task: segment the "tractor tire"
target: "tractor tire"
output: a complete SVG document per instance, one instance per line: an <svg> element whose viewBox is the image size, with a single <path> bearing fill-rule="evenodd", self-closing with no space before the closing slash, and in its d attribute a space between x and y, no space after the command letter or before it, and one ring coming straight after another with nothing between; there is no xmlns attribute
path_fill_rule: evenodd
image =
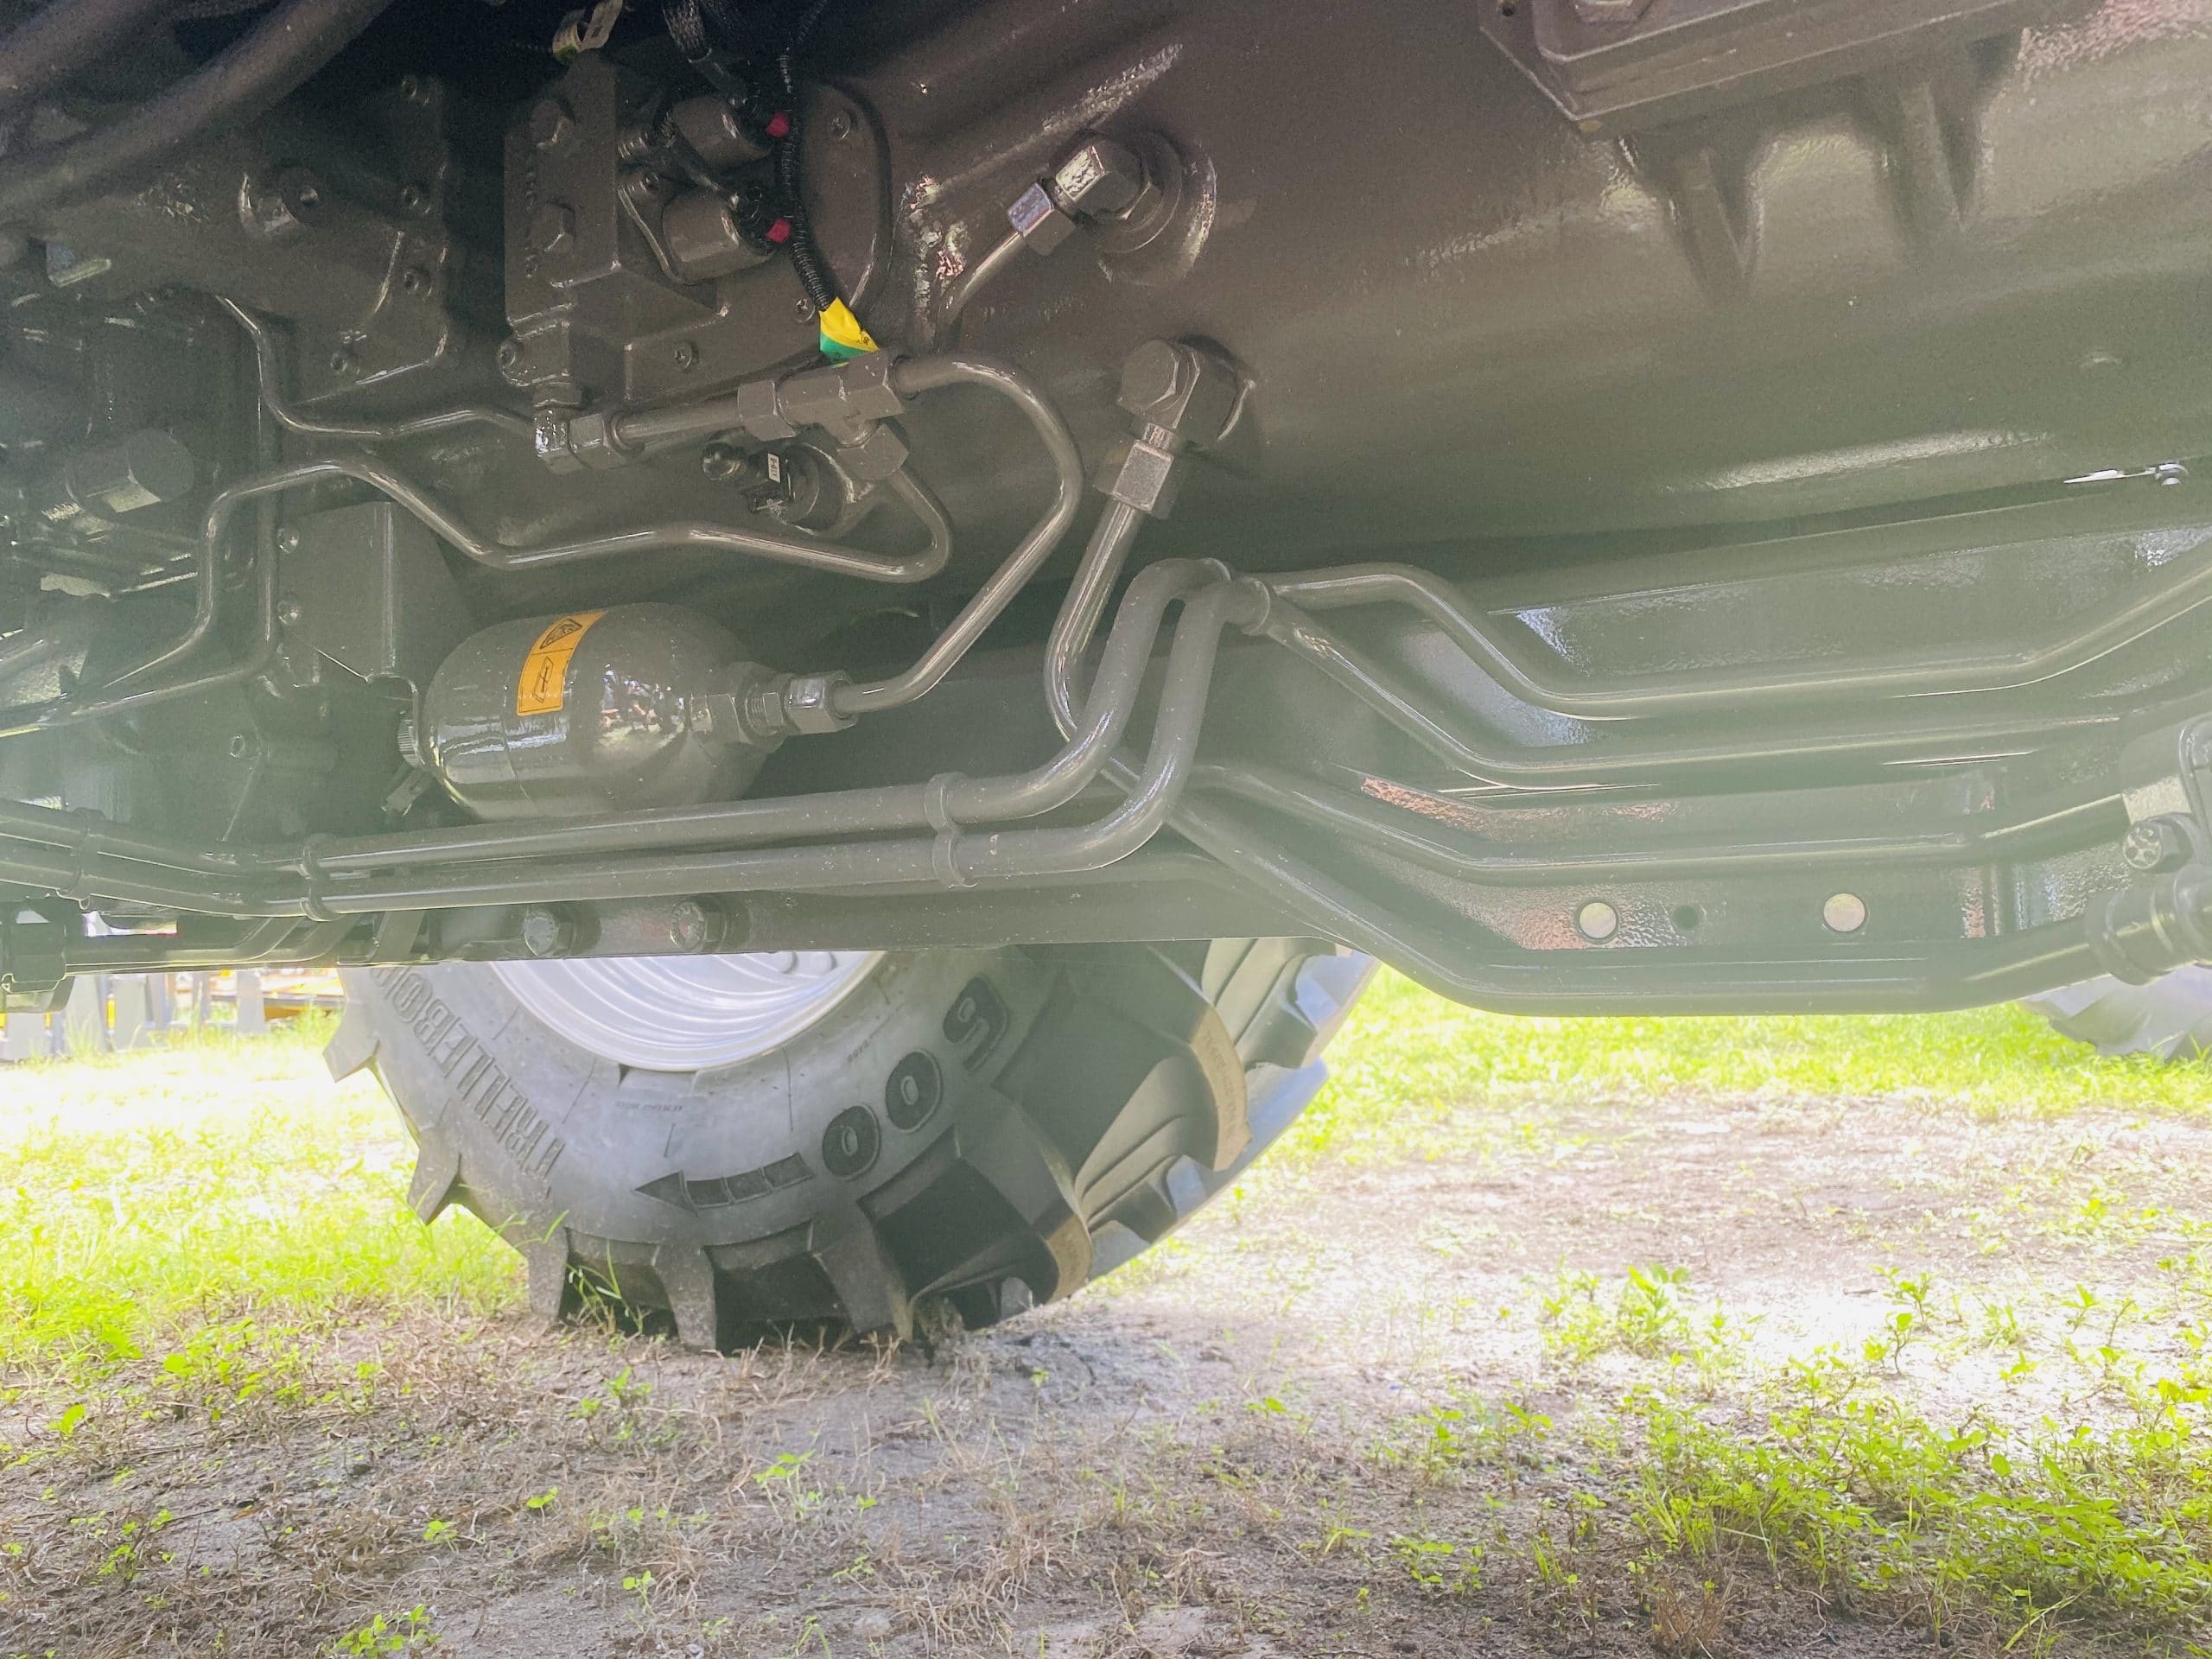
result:
<svg viewBox="0 0 2212 1659"><path fill-rule="evenodd" d="M1372 970L1370 962L1306 938L1178 944L387 967L346 971L347 1010L326 1056L334 1077L372 1067L398 1107L419 1147L410 1199L425 1222L457 1203L494 1228L525 1256L531 1306L550 1321L596 1293L650 1320L663 1309L687 1345L725 1349L769 1329L816 1326L910 1336L918 1306L949 1306L971 1329L1070 1293L1153 1243L1242 1170L1313 1097L1326 1074L1319 1057Z"/></svg>
<svg viewBox="0 0 2212 1659"><path fill-rule="evenodd" d="M2151 1054L2165 1060L2196 1060L2212 1051L2212 967L2196 965L2179 969L2146 985L2134 985L2105 976L2023 1001L2023 1005L2043 1015L2060 1034L2093 1045L2106 1055Z"/></svg>

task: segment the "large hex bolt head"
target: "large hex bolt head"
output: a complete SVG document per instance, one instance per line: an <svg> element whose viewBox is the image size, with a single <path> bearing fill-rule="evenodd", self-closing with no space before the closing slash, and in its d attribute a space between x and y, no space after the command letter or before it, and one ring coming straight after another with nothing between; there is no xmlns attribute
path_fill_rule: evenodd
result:
<svg viewBox="0 0 2212 1659"><path fill-rule="evenodd" d="M1138 346L1124 362L1119 404L1134 416L1170 435L1179 443L1211 444L1224 435L1234 416L1242 392L1242 379L1234 365L1218 353L1183 341L1153 340Z"/></svg>
<svg viewBox="0 0 2212 1659"><path fill-rule="evenodd" d="M1155 411L1165 411L1185 391L1197 371L1192 350L1179 342L1156 339L1141 343L1130 353L1123 365L1119 402L1124 409L1147 421L1155 420Z"/></svg>
<svg viewBox="0 0 2212 1659"><path fill-rule="evenodd" d="M2164 874L2178 869L2190 861L2194 846L2186 825L2175 817L2162 815L2135 823L2126 833L2120 847L2122 860L2133 872L2145 875Z"/></svg>
<svg viewBox="0 0 2212 1659"><path fill-rule="evenodd" d="M1082 143L1055 166L1048 188L1058 207L1071 214L1091 218L1116 218L1131 210L1143 194L1148 180L1142 162L1133 149L1111 139L1093 136Z"/></svg>
<svg viewBox="0 0 2212 1659"><path fill-rule="evenodd" d="M726 931L725 920L719 912L696 899L685 899L674 901L666 914L670 944L675 950L685 954L697 954L709 950L720 942Z"/></svg>
<svg viewBox="0 0 2212 1659"><path fill-rule="evenodd" d="M550 906L535 905L526 907L520 920L520 941L531 957L544 959L565 956L575 949L579 935L575 921Z"/></svg>

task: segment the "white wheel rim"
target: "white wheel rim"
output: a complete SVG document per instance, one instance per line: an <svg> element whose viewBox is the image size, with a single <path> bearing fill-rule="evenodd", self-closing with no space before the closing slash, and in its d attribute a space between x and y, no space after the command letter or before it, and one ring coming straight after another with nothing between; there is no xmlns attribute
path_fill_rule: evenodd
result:
<svg viewBox="0 0 2212 1659"><path fill-rule="evenodd" d="M525 1010L548 1029L590 1052L631 1067L666 1071L696 1071L737 1064L778 1048L828 1014L863 984L882 958L882 952L808 951L714 956L497 962L490 966Z"/></svg>

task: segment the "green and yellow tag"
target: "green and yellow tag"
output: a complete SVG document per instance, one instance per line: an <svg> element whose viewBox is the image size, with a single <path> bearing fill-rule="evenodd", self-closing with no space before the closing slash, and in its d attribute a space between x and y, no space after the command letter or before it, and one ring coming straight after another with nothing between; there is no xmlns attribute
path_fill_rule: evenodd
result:
<svg viewBox="0 0 2212 1659"><path fill-rule="evenodd" d="M880 349L842 299L836 299L818 315L819 348L823 355L834 362L844 362Z"/></svg>

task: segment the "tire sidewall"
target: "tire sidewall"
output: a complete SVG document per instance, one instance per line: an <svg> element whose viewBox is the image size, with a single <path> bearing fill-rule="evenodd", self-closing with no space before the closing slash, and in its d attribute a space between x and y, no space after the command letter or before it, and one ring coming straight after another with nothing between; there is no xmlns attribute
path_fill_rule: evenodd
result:
<svg viewBox="0 0 2212 1659"><path fill-rule="evenodd" d="M804 1030L753 1058L702 1071L657 1072L626 1067L585 1050L535 1017L486 965L466 963L346 970L348 1000L373 1021L378 1069L427 1155L454 1156L466 1174L462 1199L486 1223L514 1239L562 1226L597 1239L678 1241L712 1247L801 1228L839 1198L856 1200L897 1177L962 1115L967 1094L982 1090L1036 1013L1009 951L938 950L888 954L867 980ZM834 1171L823 1140L833 1122L856 1109L873 1123L875 1146L864 1167ZM901 1066L938 1079L937 1099L925 1115L894 1122L886 1096Z"/></svg>

